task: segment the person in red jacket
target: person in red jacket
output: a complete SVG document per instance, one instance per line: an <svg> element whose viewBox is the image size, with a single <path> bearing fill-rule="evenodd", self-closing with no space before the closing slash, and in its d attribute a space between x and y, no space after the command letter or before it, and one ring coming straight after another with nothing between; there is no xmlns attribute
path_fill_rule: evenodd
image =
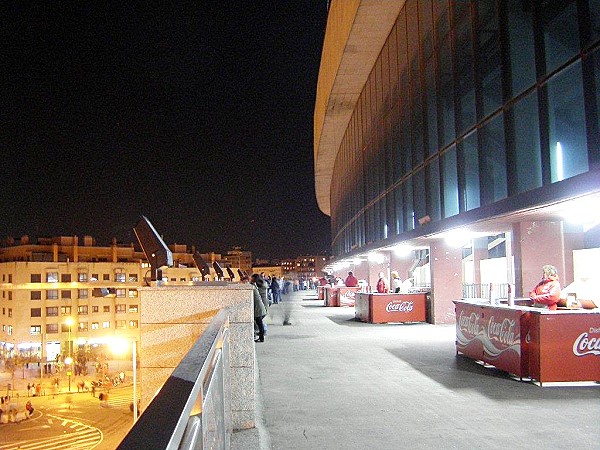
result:
<svg viewBox="0 0 600 450"><path fill-rule="evenodd" d="M353 274L353 272L348 272L348 275L345 281L345 286L348 287L354 287L358 286L358 280Z"/></svg>
<svg viewBox="0 0 600 450"><path fill-rule="evenodd" d="M530 298L533 302L535 307L543 305L548 307L551 310L556 310L560 298L561 290L556 268L551 265L545 265L542 267L543 273L543 278L530 293Z"/></svg>

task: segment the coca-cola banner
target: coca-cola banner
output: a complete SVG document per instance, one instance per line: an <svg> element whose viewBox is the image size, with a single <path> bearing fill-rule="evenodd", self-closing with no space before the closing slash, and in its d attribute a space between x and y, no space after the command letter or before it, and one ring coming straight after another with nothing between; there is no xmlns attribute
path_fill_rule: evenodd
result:
<svg viewBox="0 0 600 450"><path fill-rule="evenodd" d="M541 382L574 381L600 381L600 313L567 311L561 311L557 314L546 312L542 313L532 312L532 323L529 337L531 377Z"/></svg>
<svg viewBox="0 0 600 450"><path fill-rule="evenodd" d="M527 364L522 361L522 355L525 351L522 341L522 326L524 311L520 309L497 308L469 303L456 302L456 341L457 351L475 359L491 364L498 368L519 376L527 376Z"/></svg>
<svg viewBox="0 0 600 450"><path fill-rule="evenodd" d="M426 294L372 294L370 298L370 322L375 323L398 322L426 322Z"/></svg>

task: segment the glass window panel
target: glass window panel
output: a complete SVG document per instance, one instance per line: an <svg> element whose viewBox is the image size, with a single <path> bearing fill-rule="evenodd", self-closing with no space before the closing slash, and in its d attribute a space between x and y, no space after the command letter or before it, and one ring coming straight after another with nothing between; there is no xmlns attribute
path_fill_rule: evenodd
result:
<svg viewBox="0 0 600 450"><path fill-rule="evenodd" d="M484 125L480 131L481 137L480 161L482 165L480 170L481 176L481 204L487 204L495 202L507 197L506 155L506 151L504 135L504 129L503 114L499 114Z"/></svg>
<svg viewBox="0 0 600 450"><path fill-rule="evenodd" d="M546 0L540 5L541 25L543 31L546 68L546 73L551 72L572 57L579 53L579 38L576 3L574 0Z"/></svg>
<svg viewBox="0 0 600 450"><path fill-rule="evenodd" d="M405 223L404 220L403 199L402 192L402 186L399 186L394 189L395 213L395 220L396 234L399 234L403 232Z"/></svg>
<svg viewBox="0 0 600 450"><path fill-rule="evenodd" d="M405 227L405 231L409 231L414 229L415 225L415 216L413 208L413 192L412 177L403 182L403 203L404 213Z"/></svg>
<svg viewBox="0 0 600 450"><path fill-rule="evenodd" d="M531 5L531 1L527 0L507 0L506 4L508 20L508 36L510 55L510 68L512 84L512 95L513 97L520 93L535 83L536 79L533 23Z"/></svg>
<svg viewBox="0 0 600 450"><path fill-rule="evenodd" d="M461 185L461 197L462 208L466 211L480 207L479 161L478 156L477 131L475 131L464 138L464 139L459 145L460 159L461 163L459 170Z"/></svg>
<svg viewBox="0 0 600 450"><path fill-rule="evenodd" d="M458 133L464 132L466 129L475 125L476 118L475 109L475 89L473 63L474 61L471 22L469 15L467 14L455 24L455 73L456 77L455 82L456 102L456 127ZM456 5L467 2L455 2L452 4Z"/></svg>
<svg viewBox="0 0 600 450"><path fill-rule="evenodd" d="M449 145L455 138L455 126L454 107L453 84L452 61L450 47L450 40L447 38L440 43L438 50L439 91L440 115L438 119L440 122L440 129L442 133L442 146Z"/></svg>
<svg viewBox="0 0 600 450"><path fill-rule="evenodd" d="M427 191L427 212L431 219L435 221L441 219L440 183L439 158L435 157L426 167L427 185L426 193Z"/></svg>
<svg viewBox="0 0 600 450"><path fill-rule="evenodd" d="M540 142L538 111L538 98L537 91L533 91L514 105L513 109L514 131L514 157L516 170L512 178L513 182L511 188L515 190L515 194L536 188L542 185L542 169Z"/></svg>
<svg viewBox="0 0 600 450"><path fill-rule="evenodd" d="M432 0L418 0L419 10L419 18L421 37L422 50L424 59L428 59L433 52L433 40L432 17Z"/></svg>
<svg viewBox="0 0 600 450"><path fill-rule="evenodd" d="M426 182L424 169L420 169L412 176L413 186L413 199L414 216L416 220L417 220L427 215L427 205L426 188L425 184Z"/></svg>
<svg viewBox="0 0 600 450"><path fill-rule="evenodd" d="M425 70L426 84L426 109L427 117L428 155L432 155L438 151L438 134L437 111L437 100L435 78L435 69L432 57L428 62Z"/></svg>
<svg viewBox="0 0 600 450"><path fill-rule="evenodd" d="M443 192L443 213L444 217L450 217L459 213L458 179L457 168L457 161L456 146L453 145L450 149L441 156Z"/></svg>
<svg viewBox="0 0 600 450"><path fill-rule="evenodd" d="M597 0L588 0L587 4L588 6L587 17L583 18L583 20L589 20L589 37L586 43L586 47L591 44L600 39L600 2Z"/></svg>
<svg viewBox="0 0 600 450"><path fill-rule="evenodd" d="M593 53L592 58L593 75L594 83L590 83L586 85L586 89L594 89L595 93L593 94L595 97L595 110L596 130L600 130L600 48ZM600 139L599 135L596 139Z"/></svg>
<svg viewBox="0 0 600 450"><path fill-rule="evenodd" d="M500 45L500 34L498 18L498 13L495 2L478 2L478 50L477 54L479 59L478 69L480 72L479 76L481 81L481 91L483 110L480 118L486 117L501 106L502 100L501 68Z"/></svg>
<svg viewBox="0 0 600 450"><path fill-rule="evenodd" d="M549 141L551 172L551 181L556 182L584 172L588 170L588 159L583 98L582 76L580 60L550 78L547 85L548 99Z"/></svg>

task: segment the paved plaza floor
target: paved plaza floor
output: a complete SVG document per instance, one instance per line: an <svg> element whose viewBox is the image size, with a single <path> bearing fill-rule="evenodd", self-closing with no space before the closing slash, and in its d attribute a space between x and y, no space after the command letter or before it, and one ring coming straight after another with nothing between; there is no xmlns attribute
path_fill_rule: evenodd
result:
<svg viewBox="0 0 600 450"><path fill-rule="evenodd" d="M455 325L407 324L368 324L354 321L354 308L326 308L313 291L300 291L289 295L286 302L270 309L266 342L256 344L257 373L257 428L234 433L232 444L233 450L248 449L487 449L526 448L563 449L600 449L600 383L589 386L540 386L519 380L491 367L485 367L465 357L455 355ZM290 325L282 325L287 317Z"/></svg>

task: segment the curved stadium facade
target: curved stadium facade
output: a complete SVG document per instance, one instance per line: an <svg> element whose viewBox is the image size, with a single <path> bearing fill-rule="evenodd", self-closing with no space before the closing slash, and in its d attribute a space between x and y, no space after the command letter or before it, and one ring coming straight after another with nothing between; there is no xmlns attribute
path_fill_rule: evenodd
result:
<svg viewBox="0 0 600 450"><path fill-rule="evenodd" d="M598 248L598 217L582 212L600 211L600 4L596 1L531 1L511 0L457 1L417 1L333 0L330 7L319 76L314 119L315 186L320 209L331 217L332 249L337 268L351 266L369 280L378 272L399 269L404 278L415 276L417 268L426 266L428 273L420 279L432 289L431 322L453 321L452 299L463 297L466 284L481 285L486 281L513 285L517 295L524 295L538 280L542 264L556 264L565 285L576 279L573 251ZM485 260L505 257L505 274L492 281ZM471 238L459 246L447 243L450 232L470 233ZM381 256L370 263L359 265L374 251ZM394 249L412 249L401 257Z"/></svg>

